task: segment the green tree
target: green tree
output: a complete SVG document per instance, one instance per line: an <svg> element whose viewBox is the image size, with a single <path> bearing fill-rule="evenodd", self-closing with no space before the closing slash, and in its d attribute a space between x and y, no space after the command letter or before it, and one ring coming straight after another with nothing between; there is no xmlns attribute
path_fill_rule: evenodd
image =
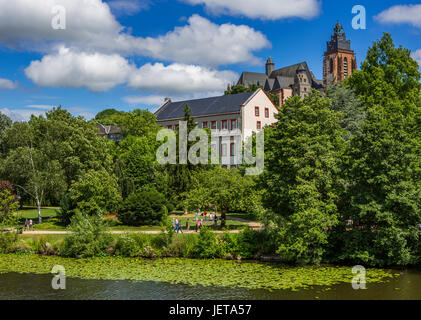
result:
<svg viewBox="0 0 421 320"><path fill-rule="evenodd" d="M117 125L118 123L119 117L123 116L126 113L123 111L119 111L115 109L111 108L112 109L106 109L102 111L97 114L94 120L96 123L100 123L104 125Z"/></svg>
<svg viewBox="0 0 421 320"><path fill-rule="evenodd" d="M211 169L212 165L204 165L202 164L194 165L189 162L186 164L180 164L180 155L179 153L180 137L178 130L176 133L177 139L177 164L173 165L169 164L165 166L168 180L168 185L170 197L173 203L182 204L185 199L185 194L193 188L194 177L202 171ZM194 120L191 114L191 109L187 103L184 110L184 116L183 121L187 122L187 138L192 130L196 128L197 124ZM192 146L197 142L195 141L187 141L187 155Z"/></svg>
<svg viewBox="0 0 421 320"><path fill-rule="evenodd" d="M146 185L152 185L155 181L155 176L158 164L156 161L156 147L157 145L155 139L151 141L151 140L144 136L140 137L129 136L116 147L116 154L121 164L122 176L130 178L133 182L135 188L139 189Z"/></svg>
<svg viewBox="0 0 421 320"><path fill-rule="evenodd" d="M9 190L5 189L0 191L0 224L5 224L6 221L17 212L18 206L19 206L15 195L12 194Z"/></svg>
<svg viewBox="0 0 421 320"><path fill-rule="evenodd" d="M353 135L361 135L361 128L365 120L366 116L365 107L363 103L357 94L351 89L347 86L340 84L336 85L328 89L327 95L332 101L332 109L335 111L340 112L344 114L344 116L340 123L341 127L346 130L346 134L345 138L349 141Z"/></svg>
<svg viewBox="0 0 421 320"><path fill-rule="evenodd" d="M260 193L255 190L255 184L253 178L249 176L242 176L236 169L228 170L220 167L216 167L211 170L200 172L195 177L192 189L184 194L186 198L185 203L191 210L205 207L210 204L216 204L218 210L221 214L221 225L225 227L226 221L226 214L230 211L249 211L254 210L255 206L259 204L260 200Z"/></svg>
<svg viewBox="0 0 421 320"><path fill-rule="evenodd" d="M45 117L32 117L28 123L16 122L3 133L3 141L4 158L0 161L0 176L11 181L18 191L25 191L20 194L26 200L33 199L37 205L41 223L40 208L43 203L58 204L63 196L70 187L73 181L78 179L81 173L91 169L98 170L105 168L112 169L112 158L111 151L114 144L106 139L101 139L94 124L86 121L80 117L74 117L60 106L47 113Z"/></svg>
<svg viewBox="0 0 421 320"><path fill-rule="evenodd" d="M9 150L6 157L2 162L2 176L11 181L14 186L25 193L33 199L37 206L39 223L42 223L41 207L44 202L47 195L57 195L61 193L65 184L64 177L64 173L58 161L50 159L45 149L37 148L37 141L39 138L37 133L33 126L28 123L16 123L3 134L8 144ZM12 144L14 148L9 148Z"/></svg>
<svg viewBox="0 0 421 320"><path fill-rule="evenodd" d="M272 211L270 222L275 225L279 245L278 252L286 260L303 263L317 263L321 261L327 247L329 232L338 222L338 214L337 204L339 193L339 179L341 156L344 145L343 135L344 131L339 125L342 115L332 109L332 101L314 90L310 95L303 99L297 96L288 100L278 114L278 122L265 143L266 151L264 172L260 180L261 185L265 191L263 197L265 207Z"/></svg>
<svg viewBox="0 0 421 320"><path fill-rule="evenodd" d="M70 197L81 212L88 215L103 214L112 214L116 213L122 201L121 196L118 190L118 186L116 177L107 172L104 168L100 171L90 170L85 173L83 173L77 181L73 183L69 191L70 193Z"/></svg>
<svg viewBox="0 0 421 320"><path fill-rule="evenodd" d="M339 225L335 235L336 242L332 241L336 258L343 261L353 261L373 265L404 265L420 262L420 237L416 225L421 223L421 132L420 75L417 64L410 56L410 51L401 47L396 48L390 35L386 34L368 50L366 59L362 65L361 71L357 71L348 79L348 83L360 97L367 107L367 118L361 130L362 134L352 139L346 158L347 187L344 198L342 221L349 218L353 223L345 233L346 224Z"/></svg>
<svg viewBox="0 0 421 320"><path fill-rule="evenodd" d="M12 125L12 120L7 116L1 113L0 114L0 155L3 151L2 144L2 136L4 131Z"/></svg>
<svg viewBox="0 0 421 320"><path fill-rule="evenodd" d="M162 223L166 219L167 213L166 204L167 202L163 194L159 193L156 189L144 189L136 193L133 193L126 198L121 207L118 217L120 221L127 225L135 226L152 225L156 225Z"/></svg>
<svg viewBox="0 0 421 320"><path fill-rule="evenodd" d="M150 112L146 110L137 109L131 112L124 113L120 116L116 116L116 124L121 127L122 133L126 136L130 135L139 137L140 136L144 136L156 138L156 134L160 128L157 124L155 115Z"/></svg>

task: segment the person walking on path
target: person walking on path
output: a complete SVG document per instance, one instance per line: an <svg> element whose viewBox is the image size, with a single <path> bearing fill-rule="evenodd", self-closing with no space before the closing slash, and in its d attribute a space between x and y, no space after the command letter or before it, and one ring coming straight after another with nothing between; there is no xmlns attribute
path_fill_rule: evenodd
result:
<svg viewBox="0 0 421 320"><path fill-rule="evenodd" d="M190 227L189 223L189 219L187 219L186 222L186 229L188 233L189 231L189 227Z"/></svg>
<svg viewBox="0 0 421 320"><path fill-rule="evenodd" d="M29 229L29 223L27 217L25 220L24 229L25 231Z"/></svg>
<svg viewBox="0 0 421 320"><path fill-rule="evenodd" d="M33 222L31 218L29 221L29 227L32 231L33 229Z"/></svg>
<svg viewBox="0 0 421 320"><path fill-rule="evenodd" d="M174 232L176 229L175 223L175 219L173 217L172 222L172 226Z"/></svg>
<svg viewBox="0 0 421 320"><path fill-rule="evenodd" d="M181 233L183 233L181 221L181 219L178 224L178 234L181 230Z"/></svg>
<svg viewBox="0 0 421 320"><path fill-rule="evenodd" d="M177 218L175 221L175 232L178 233L179 226L179 222Z"/></svg>

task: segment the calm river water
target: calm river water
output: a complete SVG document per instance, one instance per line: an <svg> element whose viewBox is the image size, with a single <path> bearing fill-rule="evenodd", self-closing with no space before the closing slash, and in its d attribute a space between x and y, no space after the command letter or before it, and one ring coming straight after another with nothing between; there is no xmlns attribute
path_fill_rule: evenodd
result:
<svg viewBox="0 0 421 320"><path fill-rule="evenodd" d="M367 290L353 290L350 284L342 284L329 287L316 287L312 289L295 292L288 290L278 290L274 291L224 288L178 285L154 282L140 282L105 280L86 280L67 278L67 290L53 290L51 286L52 275L19 274L15 273L0 274L0 299L28 299L32 300L39 299L47 300L52 299L88 300L101 299L134 300L178 300L201 299L206 300L211 299L222 300L226 299L241 300L315 299L358 299L414 299L421 300L421 270L407 270L402 272L401 276L388 282L380 284L367 284Z"/></svg>

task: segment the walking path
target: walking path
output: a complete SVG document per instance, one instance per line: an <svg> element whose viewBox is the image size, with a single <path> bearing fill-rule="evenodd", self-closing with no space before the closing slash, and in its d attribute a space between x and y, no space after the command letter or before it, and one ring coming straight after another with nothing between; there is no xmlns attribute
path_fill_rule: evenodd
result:
<svg viewBox="0 0 421 320"><path fill-rule="evenodd" d="M35 230L31 231L23 231L23 235L62 235L72 233L69 231L58 231L50 230L52 231L44 230ZM262 223L245 220L240 218L230 217L229 220L240 222L247 224L250 228L257 231L262 230L264 227ZM115 231L107 231L108 233L113 234L135 233L154 234L158 234L163 231L157 230L146 230L142 231L142 230L137 231L129 230L117 230ZM193 225L192 230L187 231L183 229L183 234L196 234L195 228ZM229 230L228 233L238 233L242 230ZM226 231L216 230L215 229L214 233L223 233Z"/></svg>
<svg viewBox="0 0 421 320"><path fill-rule="evenodd" d="M70 231L47 231L41 230L39 231L23 231L22 235L63 235L71 233ZM132 231L128 230L126 231L107 231L107 233L114 234L136 233L151 234L160 234L162 231L153 230L149 231ZM183 230L183 234L194 234L197 232L191 230L187 232L187 231ZM238 233L242 230L230 230L227 232L232 233ZM223 233L226 231L217 230L212 232L216 233Z"/></svg>

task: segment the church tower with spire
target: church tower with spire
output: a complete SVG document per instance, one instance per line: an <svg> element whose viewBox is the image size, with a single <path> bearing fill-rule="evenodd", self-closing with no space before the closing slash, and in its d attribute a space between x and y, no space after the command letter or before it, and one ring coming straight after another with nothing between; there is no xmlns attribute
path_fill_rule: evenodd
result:
<svg viewBox="0 0 421 320"><path fill-rule="evenodd" d="M323 83L326 88L336 83L344 81L348 76L352 75L353 71L357 69L357 64L355 54L353 50L351 50L351 44L350 40L347 40L342 25L338 22L334 28L334 32L331 37L331 41L327 41L327 50L324 54L323 73Z"/></svg>

